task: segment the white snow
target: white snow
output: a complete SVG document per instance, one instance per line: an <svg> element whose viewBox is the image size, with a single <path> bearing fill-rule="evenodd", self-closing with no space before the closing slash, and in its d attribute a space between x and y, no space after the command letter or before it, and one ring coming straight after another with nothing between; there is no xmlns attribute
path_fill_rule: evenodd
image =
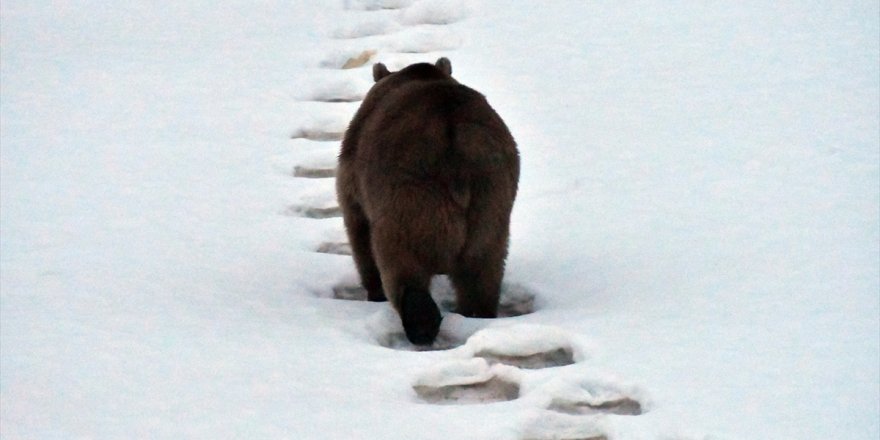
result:
<svg viewBox="0 0 880 440"><path fill-rule="evenodd" d="M466 385L484 382L490 379L493 375L491 368L485 360L480 358L475 358L466 360L451 361L432 368L422 373L413 383L414 386L426 386L439 387L451 385Z"/></svg>
<svg viewBox="0 0 880 440"><path fill-rule="evenodd" d="M379 18L381 19L369 20L347 24L343 24L334 30L332 34L335 38L340 38L345 39L366 37L369 36L390 34L399 30L399 26L395 22L388 18Z"/></svg>
<svg viewBox="0 0 880 440"><path fill-rule="evenodd" d="M605 438L620 438L618 433L608 434L613 429L604 418L598 418L588 425L582 424L582 418L569 415L548 412L533 415L524 432L522 439L527 440L564 439L601 440Z"/></svg>
<svg viewBox="0 0 880 440"><path fill-rule="evenodd" d="M302 100L306 100L326 102L354 102L361 101L372 84L365 79L358 80L347 78L334 78L315 81L311 84L305 86L300 90L298 98ZM325 124L332 125L335 119Z"/></svg>
<svg viewBox="0 0 880 440"><path fill-rule="evenodd" d="M443 29L431 28L415 28L412 30L402 31L399 37L387 43L385 47L391 52L412 53L422 53L453 50L459 48L463 43L462 39L457 32Z"/></svg>
<svg viewBox="0 0 880 440"><path fill-rule="evenodd" d="M402 10L400 14L400 20L403 24L410 25L428 24L433 25L444 25L454 23L463 19L469 14L468 5L464 0L421 0Z"/></svg>
<svg viewBox="0 0 880 440"><path fill-rule="evenodd" d="M516 356L527 356L559 350L574 351L571 345L570 338L563 329L555 326L549 326L530 324L517 324L508 326L489 328L479 331L469 338L466 345L471 352L477 354L482 353L495 355Z"/></svg>
<svg viewBox="0 0 880 440"><path fill-rule="evenodd" d="M89 438L508 439L605 436L611 439L877 439L880 434L880 13L877 2L551 2L352 0L337 2L46 2L4 0L0 7L0 437L7 439ZM505 284L532 313L486 321L446 313L437 345L421 352L409 345L389 304L334 299L334 288L357 282L351 256L316 252L323 244L344 241L341 219L334 215L333 178L293 178L294 167L333 167L341 134L358 105L356 100L371 80L370 66L378 60L393 68L449 56L456 79L484 93L519 141L522 169ZM419 399L412 385L462 384L476 377L518 387L514 400L480 399L480 388L461 391L476 404L434 404ZM553 409L553 401L598 403L630 397L645 409L642 415L567 414ZM503 358L570 349L574 364L531 369L504 364ZM339 70L346 61L372 49L377 53L362 67ZM476 356L488 349L502 364ZM435 282L437 296L450 293Z"/></svg>
<svg viewBox="0 0 880 440"><path fill-rule="evenodd" d="M411 5L414 0L345 0L344 5L346 9L355 10L375 11L384 9L387 10L395 10L404 8Z"/></svg>

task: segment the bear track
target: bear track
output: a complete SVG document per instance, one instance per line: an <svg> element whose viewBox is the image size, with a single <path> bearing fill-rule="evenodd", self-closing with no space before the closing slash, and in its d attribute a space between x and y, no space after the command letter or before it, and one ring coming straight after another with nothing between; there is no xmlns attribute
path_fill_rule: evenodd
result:
<svg viewBox="0 0 880 440"><path fill-rule="evenodd" d="M377 344L391 349L417 351L447 350L451 353L470 349L469 359L448 358L417 377L411 388L420 402L441 405L472 405L497 404L522 398L531 393L549 393L551 397L539 410L539 415L523 421L520 440L608 440L611 429L595 417L602 414L636 416L646 412L645 399L638 394L601 381L577 380L561 389L578 390L574 395L559 390L530 387L525 395L523 384L533 375L556 374L563 380L572 375L562 374L583 364L576 357L576 348L566 340L533 352L507 351L503 345L479 347L481 330L467 337L440 335L432 346L420 347L411 345L401 330L375 334ZM350 48L329 54L319 62L318 67L342 71L366 68L383 54L424 54L457 49L462 43L461 36L443 27L466 16L463 11L444 11L445 17L430 17L416 8L431 8L432 0L418 6L418 0L349 0L345 8L368 15L376 11L393 11L402 17L399 24L380 19L370 18L361 23L337 29L330 36L345 41ZM316 85L299 99L330 106L361 102L365 93L357 82L332 79ZM347 120L337 121L305 124L294 130L290 137L300 142L313 142L327 146L324 163L334 162ZM498 311L501 320L535 312L535 294L525 286L504 283ZM282 214L324 221L341 217L340 207L298 202L287 208ZM291 176L298 179L328 179L336 177L336 167L296 165ZM361 286L340 284L332 287L332 297L341 300L366 301L366 292ZM351 247L348 242L326 241L313 248L314 252L351 258ZM431 291L438 296L438 306L447 311L455 309L454 291L441 279L439 289L432 284ZM511 331L506 335L500 330L502 336L514 341L521 336L519 332ZM354 48L358 41L368 41L367 47ZM395 38L383 38L393 33ZM461 369L462 361L467 368Z"/></svg>

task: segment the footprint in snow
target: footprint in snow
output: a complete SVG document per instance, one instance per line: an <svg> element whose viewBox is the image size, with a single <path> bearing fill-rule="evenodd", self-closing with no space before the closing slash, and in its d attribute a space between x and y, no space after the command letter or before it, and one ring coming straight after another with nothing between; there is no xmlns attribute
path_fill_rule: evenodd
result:
<svg viewBox="0 0 880 440"><path fill-rule="evenodd" d="M473 334L458 351L468 354L470 358L465 360L457 359L438 364L417 377L412 387L421 399L431 403L447 404L483 403L517 399L524 369L548 368L573 363L574 348L562 331L554 327L531 325L514 325L505 327L482 329Z"/></svg>
<svg viewBox="0 0 880 440"><path fill-rule="evenodd" d="M314 141L338 141L342 140L348 123L349 116L344 116L340 115L330 116L319 119L308 120L303 123L291 133L291 139L304 139Z"/></svg>
<svg viewBox="0 0 880 440"><path fill-rule="evenodd" d="M392 10L398 10L406 7L413 3L413 0L346 0L345 5L345 9L352 10L369 11Z"/></svg>
<svg viewBox="0 0 880 440"><path fill-rule="evenodd" d="M387 309L388 316L381 318L380 322L371 324L371 332L379 345L397 350L419 351L445 350L463 345L465 340L489 320L471 320L451 312L454 308L454 291L442 277L436 277L431 288L434 298L444 313L440 333L434 343L430 346L413 345L406 337L397 315L392 309ZM501 363L519 366L523 368L540 368L565 365L572 363L573 350L568 346L560 345L545 353L537 349L522 355L516 356L504 351L495 350L487 343L478 356L491 363ZM534 312L534 293L522 285L511 283L503 283L499 307L499 318L526 314ZM332 286L332 298L340 300L367 301L367 291L358 284L346 282ZM327 243L320 245L318 252L343 255L351 250L347 243Z"/></svg>
<svg viewBox="0 0 880 440"><path fill-rule="evenodd" d="M334 188L335 184L332 180L326 179L313 179L308 182L300 196L300 200L297 204L290 206L281 213L284 215L320 219L342 217L342 211L338 204Z"/></svg>
<svg viewBox="0 0 880 440"><path fill-rule="evenodd" d="M337 218L342 217L342 212L339 206L318 207L314 206L298 205L292 205L283 212L284 215L317 219Z"/></svg>
<svg viewBox="0 0 880 440"><path fill-rule="evenodd" d="M292 173L294 177L305 178L333 178L336 174L336 167L325 167L303 166L294 166L293 173Z"/></svg>
<svg viewBox="0 0 880 440"><path fill-rule="evenodd" d="M637 387L621 383L615 380L580 377L571 378L561 377L556 380L544 384L542 388L536 391L549 397L549 404L527 423L523 438L525 440L576 439L589 439L608 440L608 432L613 431L611 424L620 422L620 419L609 419L600 416L606 415L629 416L637 416L646 412L647 397L645 392Z"/></svg>
<svg viewBox="0 0 880 440"><path fill-rule="evenodd" d="M315 252L327 254L351 256L352 254L352 250L349 243L341 242L322 242L315 250ZM348 297L353 293L357 296L363 295L363 299L366 300L366 293L362 288L361 291L354 292L350 290L346 292L344 287L339 286L333 288L335 297L339 299L356 299L353 297ZM337 294L337 287L341 291Z"/></svg>
<svg viewBox="0 0 880 440"><path fill-rule="evenodd" d="M638 416L646 412L648 399L646 393L638 387L621 383L617 381L592 378L565 378L547 386L546 393L553 395L547 409L558 413L573 415L585 415L610 414L628 416Z"/></svg>
<svg viewBox="0 0 880 440"><path fill-rule="evenodd" d="M522 440L609 440L608 432L611 431L607 421L596 417L586 418L546 412L540 412L529 420L523 434Z"/></svg>
<svg viewBox="0 0 880 440"><path fill-rule="evenodd" d="M536 296L533 290L519 283L509 282L502 283L499 301L498 312L498 318L513 317L533 313L535 310L535 300ZM456 296L454 287L446 276L439 276L432 279L431 291L441 310L452 311L456 310Z"/></svg>
<svg viewBox="0 0 880 440"><path fill-rule="evenodd" d="M291 139L303 139L322 142L331 141L341 141L344 135L344 131L334 131L316 127L301 127L293 132L291 135Z"/></svg>
<svg viewBox="0 0 880 440"><path fill-rule="evenodd" d="M519 397L520 390L518 372L515 368L502 365L492 366L482 358L449 361L432 368L422 373L414 382L412 386L418 397L424 401L436 404L464 404L487 403L514 400Z"/></svg>
<svg viewBox="0 0 880 440"><path fill-rule="evenodd" d="M332 287L333 297L334 299L360 301L367 301L367 291L361 285L347 284L340 284Z"/></svg>
<svg viewBox="0 0 880 440"><path fill-rule="evenodd" d="M485 328L469 338L466 344L475 357L484 359L491 364L503 364L525 369L540 369L575 364L576 349L565 332L558 327L527 324L518 324L509 326Z"/></svg>
<svg viewBox="0 0 880 440"><path fill-rule="evenodd" d="M329 103L350 103L362 101L371 85L367 80L358 80L350 78L331 78L329 79L322 79L311 84L308 89L304 90L297 95L297 98L302 101L311 101Z"/></svg>
<svg viewBox="0 0 880 440"><path fill-rule="evenodd" d="M502 282L498 312L498 318L513 317L529 314L535 312L535 300L536 296L533 290L521 284L516 283ZM447 277L443 276L433 278L430 290L435 300L442 311L451 312L456 309L455 291ZM333 286L333 297L337 299L352 300L367 300L366 290L358 284L342 283Z"/></svg>
<svg viewBox="0 0 880 440"><path fill-rule="evenodd" d="M469 356L479 358L491 365L502 364L529 369L533 369L567 365L573 362L575 351L567 339L559 335L551 335L549 331L537 326L515 327L531 333L532 338L538 338L543 342L539 344L512 343L508 340L516 339L519 331L514 329L508 337L493 329L480 330L496 320L466 318L461 315L445 311L438 336L434 343L429 346L414 345L407 339L397 314L391 307L386 307L373 318L368 326L369 331L380 346L397 350L410 351L425 351L446 350L467 344ZM362 287L342 284L333 288L333 298L340 299L366 301L366 292ZM502 302L511 298L505 294L502 288ZM518 289L522 289L519 285L514 285Z"/></svg>
<svg viewBox="0 0 880 440"><path fill-rule="evenodd" d="M381 35L391 34L400 30L400 25L387 18L377 18L353 23L345 24L333 30L332 37L339 39L353 39Z"/></svg>
<svg viewBox="0 0 880 440"><path fill-rule="evenodd" d="M321 148L316 146L313 151L307 152L301 152L297 165L295 165L290 173L294 177L312 179L317 179L332 178L336 176L337 156L338 152L331 149ZM325 186L324 191L333 189Z"/></svg>
<svg viewBox="0 0 880 440"><path fill-rule="evenodd" d="M424 351L433 351L448 350L460 346L465 343L467 337L475 332L481 324L476 320L468 320L460 315L452 314L446 315L441 324L438 335L433 343L428 346L413 344L407 339L398 314L390 307L385 307L371 317L367 324L367 330L378 345L395 350L419 352ZM366 299L366 293L358 293L356 299ZM339 291L338 295L354 294L354 292Z"/></svg>
<svg viewBox="0 0 880 440"><path fill-rule="evenodd" d="M522 384L529 379L530 369L549 368L571 364L583 355L561 328L527 324L486 328L476 332L455 352L467 354L468 359L456 359L436 364L415 378L411 387L422 401L434 404L468 404L501 402L520 398L523 389L535 398L530 401L545 402L526 423L521 438L525 440L609 440L613 420L600 416L607 415L638 416L645 412L646 394L638 388L610 380L569 376L574 370L546 370L539 374L545 379L525 389Z"/></svg>

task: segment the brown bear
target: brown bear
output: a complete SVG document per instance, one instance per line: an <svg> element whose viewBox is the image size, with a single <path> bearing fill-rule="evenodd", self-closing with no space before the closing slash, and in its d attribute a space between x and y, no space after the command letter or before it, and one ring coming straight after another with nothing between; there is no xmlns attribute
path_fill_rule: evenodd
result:
<svg viewBox="0 0 880 440"><path fill-rule="evenodd" d="M435 64L418 63L392 73L381 62L373 66L374 84L350 123L342 142L337 175L337 194L356 265L370 301L390 301L399 314L408 339L418 345L431 344L439 331L441 315L428 289L433 275L447 274L456 290L457 312L468 317L492 318L496 316L508 244L510 216L517 190L519 171L519 156L515 142L506 125L481 94L452 79L450 60L441 57Z"/></svg>

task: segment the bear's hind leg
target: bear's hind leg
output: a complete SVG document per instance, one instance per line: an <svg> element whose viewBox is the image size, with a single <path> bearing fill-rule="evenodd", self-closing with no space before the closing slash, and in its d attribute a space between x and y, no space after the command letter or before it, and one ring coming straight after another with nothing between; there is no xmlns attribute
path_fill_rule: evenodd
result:
<svg viewBox="0 0 880 440"><path fill-rule="evenodd" d="M500 294L501 283L503 276L503 258L496 261L473 261L461 264L450 274L450 278L456 291L457 307L457 313L467 317L486 318L496 318Z"/></svg>
<svg viewBox="0 0 880 440"><path fill-rule="evenodd" d="M430 345L437 336L442 318L438 307L430 294L429 286L431 277L420 272L408 271L401 271L399 267L390 268L387 272L383 269L383 281L388 293L389 298L398 312L408 340L412 343L418 345Z"/></svg>
<svg viewBox="0 0 880 440"><path fill-rule="evenodd" d="M412 223L404 224L400 219L408 217L397 212L384 212L382 217L373 224L372 234L373 246L386 295L399 315L408 340L417 345L430 345L437 336L442 318L438 307L430 294L429 290L433 269L424 249L413 249L410 244L419 242L418 238L412 235Z"/></svg>
<svg viewBox="0 0 880 440"><path fill-rule="evenodd" d="M404 287L400 300L399 309L402 323L408 340L412 343L418 345L427 345L432 344L438 333L442 318L438 308L427 288L420 288Z"/></svg>
<svg viewBox="0 0 880 440"><path fill-rule="evenodd" d="M412 255L398 248L388 246L388 241L377 243L376 251L387 295L393 306L398 312L408 340L412 343L418 345L430 345L437 336L442 318L438 307L430 294L429 290L431 275L424 270L413 264L415 260Z"/></svg>
<svg viewBox="0 0 880 440"><path fill-rule="evenodd" d="M361 278L362 284L367 291L368 301L386 301L381 279L371 248L371 236L369 223L360 206L355 203L345 203L343 207L343 217L352 250L354 260Z"/></svg>

